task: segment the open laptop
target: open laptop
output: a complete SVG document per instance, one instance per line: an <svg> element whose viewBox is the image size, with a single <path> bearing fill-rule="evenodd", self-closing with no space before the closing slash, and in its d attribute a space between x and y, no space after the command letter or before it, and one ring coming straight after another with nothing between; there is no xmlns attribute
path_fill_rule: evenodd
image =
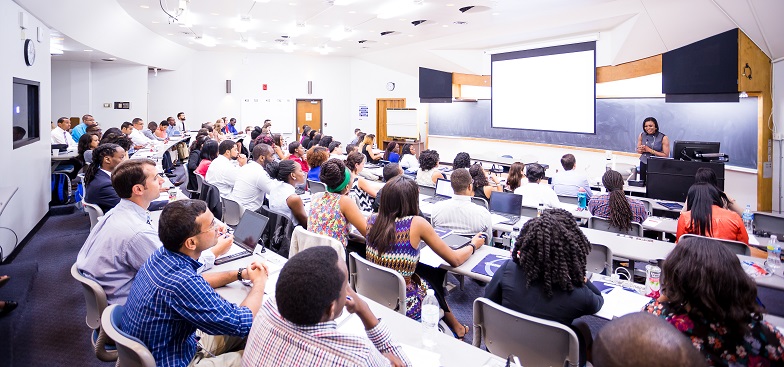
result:
<svg viewBox="0 0 784 367"><path fill-rule="evenodd" d="M520 220L522 208L522 195L504 192L499 192L493 191L490 197L489 204L489 209L491 213L501 216L507 219L503 224L513 224Z"/></svg>
<svg viewBox="0 0 784 367"><path fill-rule="evenodd" d="M234 237L233 243L241 248L241 251L230 250L229 253L216 259L215 264L217 265L246 257L251 256L263 232L267 225L268 219L267 217L253 211L246 210L240 220L233 233Z"/></svg>
<svg viewBox="0 0 784 367"><path fill-rule="evenodd" d="M449 199L454 196L454 192L451 186L451 181L444 179L438 179L436 183L435 191L435 195L422 201L429 203L434 203L445 200Z"/></svg>

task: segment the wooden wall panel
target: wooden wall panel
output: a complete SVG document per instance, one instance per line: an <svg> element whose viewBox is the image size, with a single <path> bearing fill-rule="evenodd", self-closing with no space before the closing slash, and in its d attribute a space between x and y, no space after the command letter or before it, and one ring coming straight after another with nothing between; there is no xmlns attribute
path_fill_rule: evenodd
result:
<svg viewBox="0 0 784 367"><path fill-rule="evenodd" d="M651 56L651 57L613 66L596 67L596 83L601 83L627 79L654 74L662 72L662 54Z"/></svg>

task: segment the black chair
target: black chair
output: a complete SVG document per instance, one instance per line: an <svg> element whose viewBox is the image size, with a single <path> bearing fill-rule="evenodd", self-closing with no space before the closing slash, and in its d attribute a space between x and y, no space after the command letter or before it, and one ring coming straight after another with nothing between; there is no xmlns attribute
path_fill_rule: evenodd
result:
<svg viewBox="0 0 784 367"><path fill-rule="evenodd" d="M280 212L270 209L266 204L255 211L269 218L267 225L262 234L260 242L267 248L288 259L290 248L290 243L295 226L288 216Z"/></svg>
<svg viewBox="0 0 784 367"><path fill-rule="evenodd" d="M223 219L223 202L219 191L217 187L204 181L202 185L202 189L199 196L201 200L205 201L209 210L213 213L215 217L222 221Z"/></svg>

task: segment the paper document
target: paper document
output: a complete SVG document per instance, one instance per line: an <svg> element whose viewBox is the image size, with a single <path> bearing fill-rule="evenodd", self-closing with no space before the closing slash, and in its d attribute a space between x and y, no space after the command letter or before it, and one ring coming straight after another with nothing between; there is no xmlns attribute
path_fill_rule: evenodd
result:
<svg viewBox="0 0 784 367"><path fill-rule="evenodd" d="M441 365L440 360L441 355L437 353L423 349L414 347L406 344L399 344L408 358L411 362L413 367L420 367L439 366Z"/></svg>
<svg viewBox="0 0 784 367"><path fill-rule="evenodd" d="M426 265L437 268L445 261L441 257L434 252L429 246L421 247L420 253L420 257L419 262Z"/></svg>
<svg viewBox="0 0 784 367"><path fill-rule="evenodd" d="M651 298L632 292L623 289L619 287L615 287L607 293L603 292L604 302L603 307L594 315L611 321L614 317L620 317L624 315L641 311L644 306L651 300Z"/></svg>

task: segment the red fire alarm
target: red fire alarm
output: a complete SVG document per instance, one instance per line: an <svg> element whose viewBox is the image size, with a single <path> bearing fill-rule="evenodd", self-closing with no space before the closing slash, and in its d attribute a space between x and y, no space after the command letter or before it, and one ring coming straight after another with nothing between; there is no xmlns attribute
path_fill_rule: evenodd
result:
<svg viewBox="0 0 784 367"><path fill-rule="evenodd" d="M267 84L263 84L262 86L263 90L267 90Z"/></svg>

